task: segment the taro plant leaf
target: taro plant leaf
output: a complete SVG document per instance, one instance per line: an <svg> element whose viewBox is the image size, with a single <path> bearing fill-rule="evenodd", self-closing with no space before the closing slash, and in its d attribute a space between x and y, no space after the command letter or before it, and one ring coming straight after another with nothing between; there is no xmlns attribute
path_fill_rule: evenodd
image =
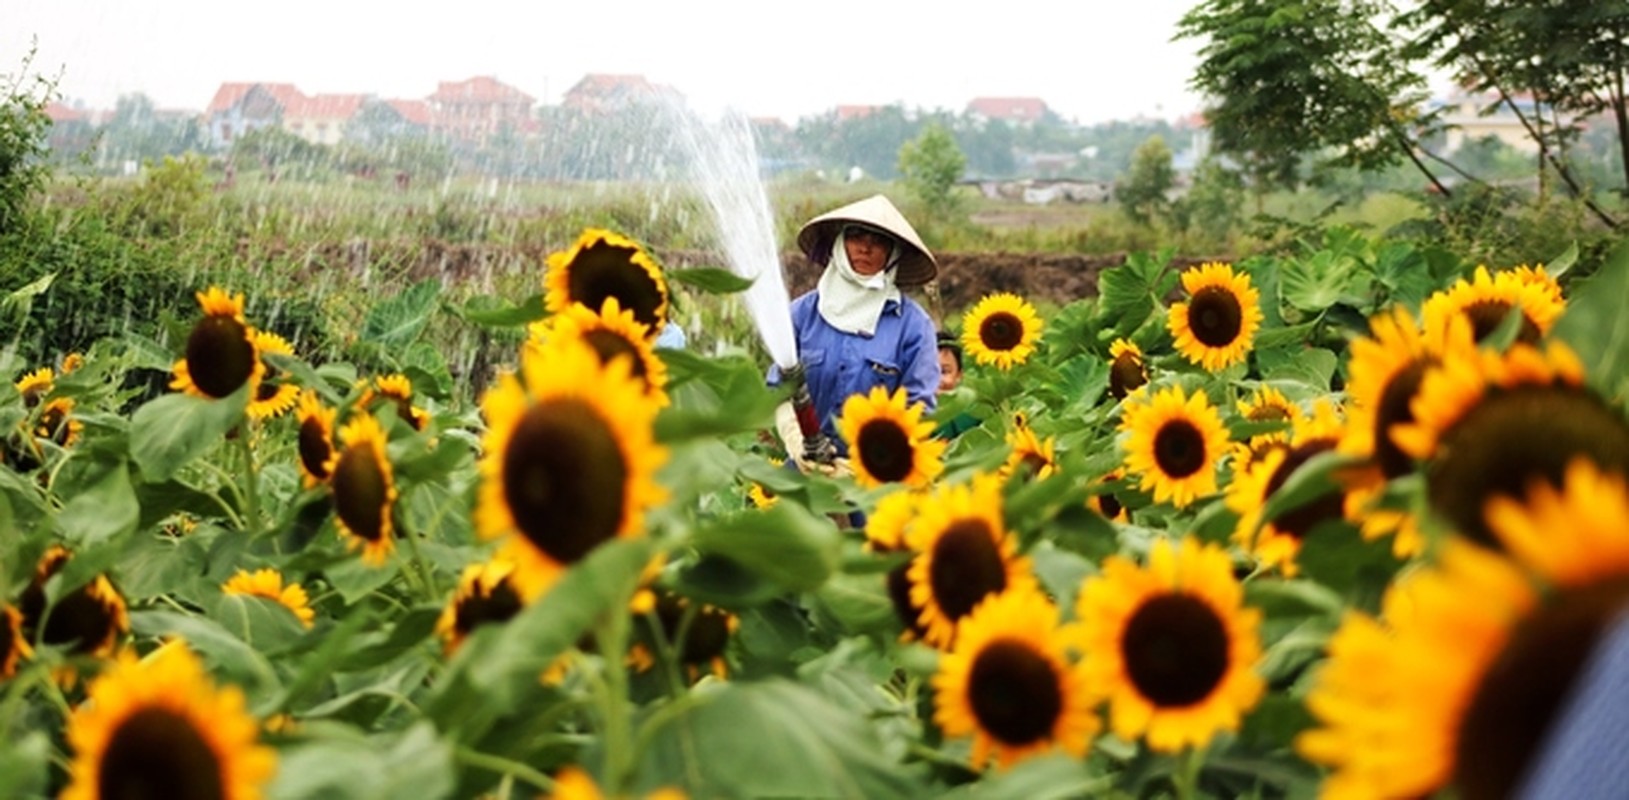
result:
<svg viewBox="0 0 1629 800"><path fill-rule="evenodd" d="M474 297L458 311L459 316L472 323L488 327L519 327L544 318L547 314L544 305L544 294L538 293L527 297L519 303L511 306L506 306L497 298L485 295Z"/></svg>
<svg viewBox="0 0 1629 800"><path fill-rule="evenodd" d="M140 516L136 493L131 485L129 471L125 461L102 462L100 474L90 481L65 504L57 518L58 525L68 541L80 546L95 544L110 540L135 530Z"/></svg>
<svg viewBox="0 0 1629 800"><path fill-rule="evenodd" d="M463 644L422 706L427 717L435 721L439 729L458 742L475 742L501 718L526 707L523 699L543 690L539 678L561 652L570 647L606 612L621 614L653 552L650 542L643 540L621 540L604 543L570 569L550 591L504 625L481 627Z"/></svg>
<svg viewBox="0 0 1629 800"><path fill-rule="evenodd" d="M215 401L179 393L166 394L146 403L134 413L131 424L129 448L131 457L140 469L145 481L163 481L169 479L181 468L219 443L228 432L243 419L250 388L247 384L230 396Z"/></svg>
<svg viewBox="0 0 1629 800"><path fill-rule="evenodd" d="M1304 384L1320 393L1326 392L1329 388L1339 360L1335 353L1326 349L1314 347L1298 349L1293 355L1269 368L1264 368L1264 378L1271 380L1289 380Z"/></svg>
<svg viewBox="0 0 1629 800"><path fill-rule="evenodd" d="M776 503L768 509L744 511L711 521L696 530L694 540L696 547L703 552L725 557L790 591L806 591L818 588L837 568L840 562L841 539L830 521L816 516L797 503Z"/></svg>
<svg viewBox="0 0 1629 800"><path fill-rule="evenodd" d="M1348 296L1358 276L1355 262L1348 257L1327 250L1318 252L1306 258L1292 259L1283 265L1280 273L1282 298L1299 311L1316 313L1336 304Z"/></svg>
<svg viewBox="0 0 1629 800"><path fill-rule="evenodd" d="M1555 334L1575 351L1583 362L1588 379L1609 397L1622 398L1629 393L1629 314L1624 311L1629 305L1629 240L1618 245L1594 275L1573 285L1567 307L1556 327Z"/></svg>
<svg viewBox="0 0 1629 800"><path fill-rule="evenodd" d="M404 347L413 342L427 324L436 309L441 286L439 280L427 279L411 286L394 297L383 300L373 305L363 323L360 340L390 347Z"/></svg>
<svg viewBox="0 0 1629 800"><path fill-rule="evenodd" d="M887 751L861 715L846 712L812 689L779 678L752 683L725 683L695 695L695 702L681 712L646 723L655 727L637 775L637 783L647 791L663 785L674 776L690 776L689 795L696 797L810 797L897 798L922 796L926 788L915 774L882 755Z"/></svg>
<svg viewBox="0 0 1629 800"><path fill-rule="evenodd" d="M452 393L453 381L448 365L440 350L428 342L416 342L407 349L400 359L402 367L414 386L416 392L443 399Z"/></svg>
<svg viewBox="0 0 1629 800"><path fill-rule="evenodd" d="M742 292L754 284L751 279L744 278L724 269L703 267L685 269L667 270L664 275L671 281L690 286L712 294L724 294Z"/></svg>
<svg viewBox="0 0 1629 800"><path fill-rule="evenodd" d="M1113 321L1116 334L1125 335L1137 329L1154 312L1165 268L1171 253L1163 252L1157 255L1138 253L1130 255L1124 264L1102 271L1099 275L1100 308L1106 321Z"/></svg>
<svg viewBox="0 0 1629 800"><path fill-rule="evenodd" d="M1026 760L1008 770L996 772L990 776L942 795L945 800L1064 800L1071 798L1106 796L1112 785L1112 776L1097 774L1086 761L1060 754Z"/></svg>

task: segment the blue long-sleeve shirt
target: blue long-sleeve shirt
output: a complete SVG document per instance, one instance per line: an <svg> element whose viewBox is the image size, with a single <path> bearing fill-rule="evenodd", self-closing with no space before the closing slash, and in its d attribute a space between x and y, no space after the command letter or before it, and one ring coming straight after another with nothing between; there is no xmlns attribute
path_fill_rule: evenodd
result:
<svg viewBox="0 0 1629 800"><path fill-rule="evenodd" d="M847 448L838 433L836 422L845 400L853 394L865 394L878 385L892 392L903 386L910 403L923 403L929 413L935 410L940 371L934 323L922 307L907 297L886 302L872 337L842 332L830 325L818 312L817 292L811 291L792 301L791 310L800 360L823 430L835 443L839 456L847 456ZM779 385L781 374L777 366L770 367L768 385Z"/></svg>

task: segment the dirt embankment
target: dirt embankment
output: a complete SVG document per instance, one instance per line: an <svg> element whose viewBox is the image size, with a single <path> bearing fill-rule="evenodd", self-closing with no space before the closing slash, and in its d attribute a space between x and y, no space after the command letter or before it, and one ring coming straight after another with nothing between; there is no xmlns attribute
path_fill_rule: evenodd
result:
<svg viewBox="0 0 1629 800"><path fill-rule="evenodd" d="M302 250L299 254L262 251L256 254L267 259L298 257L311 273L344 268L354 273L391 274L414 280L436 277L449 282L475 282L489 286L496 277L541 269L549 250L540 246L503 246L451 243L432 239L393 242L364 240L330 244ZM937 286L940 306L945 309L965 309L987 293L1008 291L1032 300L1063 304L1095 295L1100 271L1124 263L1125 253L1094 255L1046 253L995 253L943 252L935 254L940 268ZM790 293L795 296L815 287L821 269L798 252L787 252L781 257ZM658 260L670 269L721 265L722 256L705 250L657 251ZM1173 266L1185 267L1203 259L1177 257Z"/></svg>

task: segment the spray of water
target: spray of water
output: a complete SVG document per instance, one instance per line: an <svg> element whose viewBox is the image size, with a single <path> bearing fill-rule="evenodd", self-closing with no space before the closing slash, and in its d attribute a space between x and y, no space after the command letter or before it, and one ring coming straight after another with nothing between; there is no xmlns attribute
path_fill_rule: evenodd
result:
<svg viewBox="0 0 1629 800"><path fill-rule="evenodd" d="M775 227L769 201L759 174L759 164L755 141L748 121L737 113L727 112L716 122L705 122L689 112L680 112L681 123L674 126L690 158L695 183L711 211L731 273L752 281L751 287L742 293L743 302L773 361L784 370L797 364L796 343L790 313L790 302L782 273L775 237Z"/></svg>

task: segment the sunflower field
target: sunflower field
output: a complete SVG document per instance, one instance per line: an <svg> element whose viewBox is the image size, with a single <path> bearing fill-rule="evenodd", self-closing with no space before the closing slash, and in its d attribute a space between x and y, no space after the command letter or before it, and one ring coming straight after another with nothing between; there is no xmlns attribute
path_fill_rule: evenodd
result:
<svg viewBox="0 0 1629 800"><path fill-rule="evenodd" d="M0 796L75 798L917 798L1509 796L1568 718L1567 694L1629 596L1629 317L1629 248L1582 259L1575 249L1533 265L1471 265L1410 244L1346 238L1310 252L1172 269L1170 252L1141 254L1102 274L1096 296L1043 313L1023 297L995 293L945 323L961 337L969 373L932 413L883 390L847 402L838 426L856 455L848 472L802 474L785 468L772 417L789 390L767 387L762 359L655 346L676 291L727 296L745 285L723 269L663 270L660 254L611 231L590 229L538 271L535 297L469 303L460 315L523 342L480 386L465 386L423 334L444 302L434 281L375 300L358 335L400 371L368 375L341 361L315 363L244 310L254 287L200 286L174 350L116 337L42 365L0 361L0 703ZM48 281L4 290L4 314L50 291ZM130 375L163 375L168 392L148 393Z"/></svg>

